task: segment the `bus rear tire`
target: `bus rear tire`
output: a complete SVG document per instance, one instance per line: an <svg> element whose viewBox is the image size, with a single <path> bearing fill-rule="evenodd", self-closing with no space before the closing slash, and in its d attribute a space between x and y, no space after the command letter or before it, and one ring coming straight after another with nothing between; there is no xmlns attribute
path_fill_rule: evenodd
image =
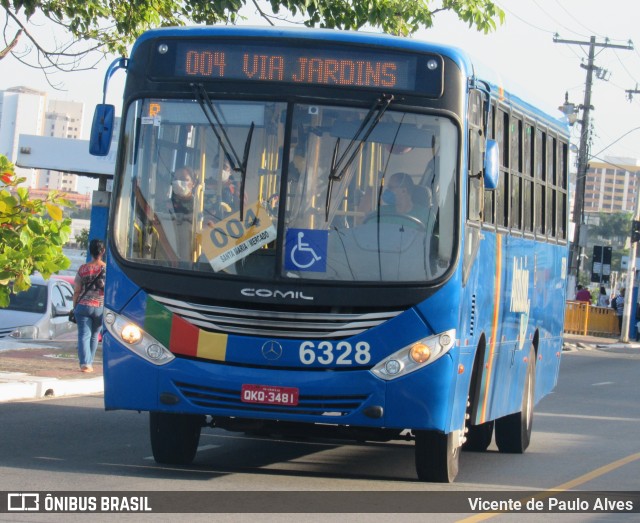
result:
<svg viewBox="0 0 640 523"><path fill-rule="evenodd" d="M460 449L455 443L455 433L451 432L447 434L431 431L415 431L415 461L417 474L420 481L445 483L449 483L453 482L458 473Z"/></svg>
<svg viewBox="0 0 640 523"><path fill-rule="evenodd" d="M526 450L530 443L531 438L534 404L536 354L533 346L531 346L529 353L521 409L521 411L506 416L495 421L495 427L496 443L500 452L505 453L522 453Z"/></svg>
<svg viewBox="0 0 640 523"><path fill-rule="evenodd" d="M193 461L198 447L203 420L203 416L156 412L150 412L150 437L153 455L156 463L175 465L188 465Z"/></svg>

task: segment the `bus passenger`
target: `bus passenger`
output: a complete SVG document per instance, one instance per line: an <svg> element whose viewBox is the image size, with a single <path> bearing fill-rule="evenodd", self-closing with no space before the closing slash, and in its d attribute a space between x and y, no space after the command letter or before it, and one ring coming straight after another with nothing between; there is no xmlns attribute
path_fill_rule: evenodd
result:
<svg viewBox="0 0 640 523"><path fill-rule="evenodd" d="M173 178L170 202L170 212L174 214L178 223L184 221L193 222L194 202L195 175L191 167L185 166L176 170Z"/></svg>
<svg viewBox="0 0 640 523"><path fill-rule="evenodd" d="M224 163L219 175L219 179L208 177L206 181L206 185L204 195L204 212L207 225L211 227L217 222L225 218L234 212L239 211L239 187L233 178L233 175L229 160L225 158Z"/></svg>
<svg viewBox="0 0 640 523"><path fill-rule="evenodd" d="M196 195L197 179L195 173L192 168L185 166L176 170L172 183L172 189L169 204L169 214L172 216L174 235L172 235L174 239L176 253L181 261L191 261L193 254L194 229L195 211L196 207L195 203Z"/></svg>

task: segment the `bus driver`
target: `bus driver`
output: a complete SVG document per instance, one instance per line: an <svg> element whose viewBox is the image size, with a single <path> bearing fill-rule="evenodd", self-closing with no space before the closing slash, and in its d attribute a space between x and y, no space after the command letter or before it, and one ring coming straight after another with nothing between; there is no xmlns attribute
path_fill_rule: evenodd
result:
<svg viewBox="0 0 640 523"><path fill-rule="evenodd" d="M429 190L420 186L415 185L410 175L404 172L397 172L391 176L382 195L382 202L384 205L380 208L381 214L392 214L412 217L419 221L426 227L428 222L431 196Z"/></svg>

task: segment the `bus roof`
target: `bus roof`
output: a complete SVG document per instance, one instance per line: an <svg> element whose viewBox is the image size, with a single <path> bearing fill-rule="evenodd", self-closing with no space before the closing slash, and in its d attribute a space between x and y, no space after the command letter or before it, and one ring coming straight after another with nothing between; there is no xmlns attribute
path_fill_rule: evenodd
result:
<svg viewBox="0 0 640 523"><path fill-rule="evenodd" d="M327 29L288 27L226 26L190 26L188 27L171 27L152 29L141 35L134 45L130 56L134 56L137 45L147 40L160 37L200 37L231 36L241 38L278 38L312 40L369 46L378 46L407 51L435 53L445 56L453 61L467 78L474 76L478 79L488 83L494 96L511 106L517 107L536 118L542 119L568 135L568 120L557 108L537 99L534 92L488 67L461 48L449 45L421 40L363 31L350 31Z"/></svg>

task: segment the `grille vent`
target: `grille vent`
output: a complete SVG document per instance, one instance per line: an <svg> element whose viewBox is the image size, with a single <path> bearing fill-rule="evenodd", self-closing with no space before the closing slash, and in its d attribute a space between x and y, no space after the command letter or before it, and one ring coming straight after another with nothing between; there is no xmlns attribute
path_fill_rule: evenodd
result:
<svg viewBox="0 0 640 523"><path fill-rule="evenodd" d="M225 307L190 303L160 296L152 295L153 299L167 307L170 311L202 329L213 332L252 336L292 338L316 338L339 339L355 335L383 323L400 314L402 310L393 311L353 313L333 313L263 310Z"/></svg>

